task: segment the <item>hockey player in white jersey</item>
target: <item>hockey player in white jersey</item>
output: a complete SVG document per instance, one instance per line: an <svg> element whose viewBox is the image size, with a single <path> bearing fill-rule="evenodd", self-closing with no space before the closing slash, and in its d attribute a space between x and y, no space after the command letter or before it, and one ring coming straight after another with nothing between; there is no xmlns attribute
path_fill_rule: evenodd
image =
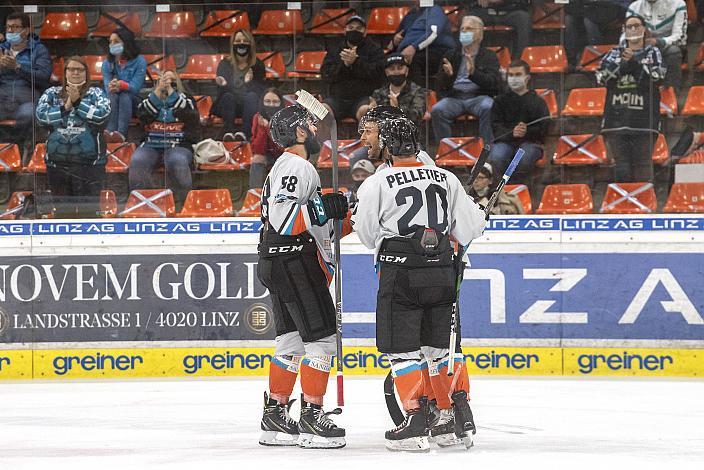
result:
<svg viewBox="0 0 704 470"><path fill-rule="evenodd" d="M315 136L314 118L302 106L294 105L281 110L272 117L270 124L271 138L285 151L277 160L266 179L262 195L262 229L259 246L258 278L270 291L277 337L275 353L271 360L269 376L269 394L264 394L264 413L261 424L262 434L259 442L264 445L298 445L305 448L337 448L345 446L345 430L336 426L328 416L341 413L339 409L326 413L322 409L332 358L336 351L335 330L335 308L328 287L333 275L331 253L332 219L345 219L348 212L347 198L340 193L322 195L319 174L307 158L321 150ZM302 398L300 421L296 423L289 415L292 393L300 367Z"/></svg>
<svg viewBox="0 0 704 470"><path fill-rule="evenodd" d="M417 138L414 124L406 118L384 119L380 124L381 147L390 153L394 165L377 172L364 182L358 192L359 201L352 217L352 225L364 245L374 250L379 274L379 288L377 301L376 342L379 351L389 354L396 388L406 415L403 423L385 434L387 447L391 450L423 451L429 449L428 435L430 419L423 380L421 352L429 364L429 379L439 407L445 415L454 415L452 438L469 439L476 431L468 401L469 383L463 356L456 358L454 377L447 376L452 305L455 299L457 272L463 264L454 258L450 238L465 246L481 235L486 223L484 211L467 195L457 177L444 169L417 162Z"/></svg>

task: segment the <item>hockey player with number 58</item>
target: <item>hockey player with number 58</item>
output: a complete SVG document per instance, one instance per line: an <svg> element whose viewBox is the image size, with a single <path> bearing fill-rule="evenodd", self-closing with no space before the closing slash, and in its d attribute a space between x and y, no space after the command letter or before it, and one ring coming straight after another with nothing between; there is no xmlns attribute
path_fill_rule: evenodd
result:
<svg viewBox="0 0 704 470"><path fill-rule="evenodd" d="M376 343L379 351L388 354L397 391L406 414L405 420L396 428L386 432L386 447L391 450L424 451L429 449L428 433L434 428L433 436L445 442L463 440L470 447L475 428L468 401L469 383L463 355L456 357L454 376L448 377L447 370L452 313L458 269L463 269L461 261L454 259L450 238L465 246L482 234L486 223L484 211L466 194L458 178L447 170L419 162L416 126L406 118L391 118L379 122L379 136L381 149L394 164L369 177L358 190L359 201L352 217L352 225L363 245L374 250L379 276L376 319ZM432 419L424 392L421 351L429 365L430 383L441 412L440 423Z"/></svg>

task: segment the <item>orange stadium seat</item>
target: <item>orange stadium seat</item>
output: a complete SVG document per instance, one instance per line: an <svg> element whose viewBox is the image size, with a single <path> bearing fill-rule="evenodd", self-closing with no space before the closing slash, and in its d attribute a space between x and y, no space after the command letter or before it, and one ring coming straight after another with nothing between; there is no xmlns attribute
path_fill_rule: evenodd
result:
<svg viewBox="0 0 704 470"><path fill-rule="evenodd" d="M506 71L508 67L511 62L511 56L508 47L504 46L491 46L487 48L496 53L499 61L499 65L501 70Z"/></svg>
<svg viewBox="0 0 704 470"><path fill-rule="evenodd" d="M593 202L590 190L588 184L555 184L546 186L538 208L535 213L538 214L588 214L593 212Z"/></svg>
<svg viewBox="0 0 704 470"><path fill-rule="evenodd" d="M289 78L320 79L320 70L324 59L327 53L326 51L307 51L298 53L296 58L294 70L288 73Z"/></svg>
<svg viewBox="0 0 704 470"><path fill-rule="evenodd" d="M504 185L504 191L509 194L518 196L525 213L530 215L532 212L532 202L530 193L528 187L524 184L515 184L511 185Z"/></svg>
<svg viewBox="0 0 704 470"><path fill-rule="evenodd" d="M24 209L26 198L32 194L32 191L21 191L17 192L13 192L8 202L6 211L0 214L0 219L5 220L15 220L19 216L21 216Z"/></svg>
<svg viewBox="0 0 704 470"><path fill-rule="evenodd" d="M683 115L695 115L704 114L704 85L698 86L691 86L681 113Z"/></svg>
<svg viewBox="0 0 704 470"><path fill-rule="evenodd" d="M432 90L428 90L426 93L426 110L422 120L431 120L431 112L433 107L438 101L436 92Z"/></svg>
<svg viewBox="0 0 704 470"><path fill-rule="evenodd" d="M119 143L107 143L107 161L105 169L107 173L125 173L128 171L132 156L132 155L136 149L135 143L123 142Z"/></svg>
<svg viewBox="0 0 704 470"><path fill-rule="evenodd" d="M436 165L444 167L455 166L473 166L477 160L483 148L483 140L478 137L451 137L442 139L438 145L436 157Z"/></svg>
<svg viewBox="0 0 704 470"><path fill-rule="evenodd" d="M285 77L286 67L282 53L278 51L271 52L258 52L257 56L264 64L266 71L266 77L272 79L281 79Z"/></svg>
<svg viewBox="0 0 704 470"><path fill-rule="evenodd" d="M341 35L345 34L345 27L347 19L351 16L355 14L355 10L348 8L323 8L316 13L311 22L311 26L307 28L306 33L313 35Z"/></svg>
<svg viewBox="0 0 704 470"><path fill-rule="evenodd" d="M564 20L563 5L559 5L554 3L544 3L540 4L534 4L533 9L532 16L533 30L565 29L565 25Z"/></svg>
<svg viewBox="0 0 704 470"><path fill-rule="evenodd" d="M609 183L599 212L612 214L646 214L655 212L657 208L657 201L653 183Z"/></svg>
<svg viewBox="0 0 704 470"><path fill-rule="evenodd" d="M210 189L208 190L190 190L187 196L182 210L177 217L232 217L234 212L229 189Z"/></svg>
<svg viewBox="0 0 704 470"><path fill-rule="evenodd" d="M100 196L99 209L99 213L102 218L113 218L117 216L118 210L118 206L116 196L113 190L108 189L106 190L101 190Z"/></svg>
<svg viewBox="0 0 704 470"><path fill-rule="evenodd" d="M157 54L142 54L147 63L147 81L156 80L158 76L168 70L176 71L177 69L174 57L173 55Z"/></svg>
<svg viewBox="0 0 704 470"><path fill-rule="evenodd" d="M557 165L597 165L606 164L608 160L605 144L602 136L597 134L583 134L579 135L564 135L559 138L553 159L553 163Z"/></svg>
<svg viewBox="0 0 704 470"><path fill-rule="evenodd" d="M127 28L135 34L135 36L140 36L142 32L140 15L135 12L120 12L112 11L106 13L116 18L127 26ZM100 16L97 24L91 33L90 33L92 37L108 37L120 26L104 14Z"/></svg>
<svg viewBox="0 0 704 470"><path fill-rule="evenodd" d="M459 28L462 16L462 6L454 5L447 5L442 7L451 25L452 31L455 32L459 30Z"/></svg>
<svg viewBox="0 0 704 470"><path fill-rule="evenodd" d="M217 68L221 60L227 55L223 54L194 54L189 57L187 62L180 74L180 79L197 80L214 80L216 77Z"/></svg>
<svg viewBox="0 0 704 470"><path fill-rule="evenodd" d="M173 196L173 192L169 189L143 189L141 190L132 190L129 196L124 209L118 216L124 218L154 218L173 217L175 214L175 205Z"/></svg>
<svg viewBox="0 0 704 470"><path fill-rule="evenodd" d="M197 33L195 15L188 10L183 12L159 12L154 14L152 22L149 29L143 34L147 38L179 38L183 39L196 37Z"/></svg>
<svg viewBox="0 0 704 470"><path fill-rule="evenodd" d="M211 96L207 95L195 95L193 97L200 116L200 121L202 126L205 126L211 123L212 116L211 115L211 109L213 104L213 100Z"/></svg>
<svg viewBox="0 0 704 470"><path fill-rule="evenodd" d="M24 169L23 167L23 172L38 173L46 173L46 166L45 161L46 149L44 143L38 143L35 147L30 161Z"/></svg>
<svg viewBox="0 0 704 470"><path fill-rule="evenodd" d="M261 200L262 188L254 188L247 191L242 207L237 213L237 217L261 217Z"/></svg>
<svg viewBox="0 0 704 470"><path fill-rule="evenodd" d="M83 57L88 67L89 75L90 80L102 83L103 78L102 73L102 63L106 60L106 56L102 55L87 55Z"/></svg>
<svg viewBox="0 0 704 470"><path fill-rule="evenodd" d="M20 170L22 166L21 161L21 154L18 145L11 143L0 143L0 172L14 172Z"/></svg>
<svg viewBox="0 0 704 470"><path fill-rule="evenodd" d="M594 116L603 116L606 94L606 88L598 88L575 88L570 90L567 100L561 114L564 116L579 116L583 117Z"/></svg>
<svg viewBox="0 0 704 470"><path fill-rule="evenodd" d="M681 164L704 164L704 150L699 149L692 152L685 157L682 158L676 163Z"/></svg>
<svg viewBox="0 0 704 470"><path fill-rule="evenodd" d="M704 72L704 42L702 43L701 43L697 51L697 53L694 64L694 69L700 72Z"/></svg>
<svg viewBox="0 0 704 470"><path fill-rule="evenodd" d="M210 12L206 18L204 27L199 34L202 37L230 37L236 30L240 29L251 30L248 12L240 10L216 10Z"/></svg>
<svg viewBox="0 0 704 470"><path fill-rule="evenodd" d="M678 108L677 97L673 87L661 87L660 92L661 92L660 111L660 115L667 115L671 117L678 113Z"/></svg>
<svg viewBox="0 0 704 470"><path fill-rule="evenodd" d="M252 156L252 151L249 142L232 141L222 142L229 153L229 157L220 163L208 163L199 165L199 170L226 171L235 171L248 169L251 164Z"/></svg>
<svg viewBox="0 0 704 470"><path fill-rule="evenodd" d="M704 183L699 182L697 183L676 183L672 185L669 196L663 209L664 213L704 213Z"/></svg>
<svg viewBox="0 0 704 470"><path fill-rule="evenodd" d="M558 117L558 108L556 95L553 89L535 89L535 91L545 102L548 108L551 117L556 118Z"/></svg>
<svg viewBox="0 0 704 470"><path fill-rule="evenodd" d="M62 83L63 79L64 69L64 60L62 56L57 58L53 58L53 67L52 74L50 78L51 81L57 83Z"/></svg>
<svg viewBox="0 0 704 470"><path fill-rule="evenodd" d="M88 28L85 13L81 12L70 12L60 13L47 13L40 29L39 36L43 40L81 39L87 38L88 34Z"/></svg>
<svg viewBox="0 0 704 470"><path fill-rule="evenodd" d="M526 47L521 55L521 59L525 61L530 65L531 73L563 73L567 71L567 60L565 51L563 46L555 45L553 46L536 46Z"/></svg>
<svg viewBox="0 0 704 470"><path fill-rule="evenodd" d="M610 50L617 45L588 45L583 50L578 69L590 72L595 72L598 68L602 60Z"/></svg>
<svg viewBox="0 0 704 470"><path fill-rule="evenodd" d="M658 136L654 145L652 157L653 163L657 164L662 165L668 162L669 158L669 149L665 137L662 133L658 133Z"/></svg>
<svg viewBox="0 0 704 470"><path fill-rule="evenodd" d="M394 34L403 19L410 9L409 7L376 7L371 10L367 23L367 34L379 34L383 35Z"/></svg>
<svg viewBox="0 0 704 470"><path fill-rule="evenodd" d="M685 0L687 10L688 24L696 23L698 21L698 17L697 6L695 0Z"/></svg>
<svg viewBox="0 0 704 470"><path fill-rule="evenodd" d="M256 35L294 35L303 33L303 22L300 10L267 10L263 11L256 29L252 32Z"/></svg>
<svg viewBox="0 0 704 470"><path fill-rule="evenodd" d="M354 151L363 146L360 140L338 140L338 162L339 168L349 168L349 159ZM332 148L331 141L324 141L317 163L317 168L322 169L328 169L332 168Z"/></svg>

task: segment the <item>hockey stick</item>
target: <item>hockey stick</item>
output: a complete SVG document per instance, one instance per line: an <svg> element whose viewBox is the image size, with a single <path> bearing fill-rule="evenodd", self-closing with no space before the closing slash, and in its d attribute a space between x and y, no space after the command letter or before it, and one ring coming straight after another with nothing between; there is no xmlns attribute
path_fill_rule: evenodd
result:
<svg viewBox="0 0 704 470"><path fill-rule="evenodd" d="M342 221L336 219L333 226L334 246L334 271L335 293L336 323L336 348L337 356L336 360L337 378L337 405L340 407L344 406L344 391L342 357L342 297L341 284L342 280L341 267L340 238L342 234ZM321 121L329 115L331 123L331 136L333 169L333 192L337 193L339 188L338 173L339 164L337 130L335 118L315 97L305 90L298 90L296 94L298 103L305 108Z"/></svg>

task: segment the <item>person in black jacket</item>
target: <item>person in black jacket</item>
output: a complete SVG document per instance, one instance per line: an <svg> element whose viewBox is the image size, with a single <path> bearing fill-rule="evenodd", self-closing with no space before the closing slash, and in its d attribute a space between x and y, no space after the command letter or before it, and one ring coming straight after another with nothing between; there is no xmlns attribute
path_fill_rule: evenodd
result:
<svg viewBox="0 0 704 470"><path fill-rule="evenodd" d="M218 93L211 113L224 119L223 140L249 140L251 136L251 129L253 117L259 109L262 94L266 88L265 79L265 67L262 61L257 58L255 40L251 32L244 29L237 29L231 37L230 55L222 60L218 65L215 82L218 87ZM242 117L242 132L235 133L236 128L234 123L236 117Z"/></svg>
<svg viewBox="0 0 704 470"><path fill-rule="evenodd" d="M366 37L366 23L364 19L358 16L351 16L346 23L346 31L343 43L328 50L321 68L322 79L329 85L329 93L324 102L338 120L349 117L360 119L362 114L360 107L367 104L374 90L382 85L385 77L384 72L384 54L381 47Z"/></svg>
<svg viewBox="0 0 704 470"><path fill-rule="evenodd" d="M509 90L495 98L492 110L492 118L494 135L497 139L491 149L489 160L499 176L504 173L518 148L522 148L526 152L518 167L517 171L529 171L542 154L542 148L548 128L548 119L528 126L527 124L544 117L549 116L549 111L544 100L537 95L528 85L530 78L530 68L528 64L520 59L510 64L507 71L507 78Z"/></svg>
<svg viewBox="0 0 704 470"><path fill-rule="evenodd" d="M486 24L491 26L502 25L513 27L515 34L515 41L512 50L512 57L517 59L521 57L523 49L531 43L532 29L532 23L531 16L529 12L529 0L468 0L468 12L481 18Z"/></svg>
<svg viewBox="0 0 704 470"><path fill-rule="evenodd" d="M492 98L497 92L500 85L499 62L495 53L481 46L484 25L480 18L473 16L466 16L462 19L459 38L461 46L446 53L436 79L440 100L432 109L431 114L434 133L437 142L452 135L452 124L456 118L464 114L471 114L479 118L479 133L486 142L491 142L493 138L490 115L493 102Z"/></svg>

